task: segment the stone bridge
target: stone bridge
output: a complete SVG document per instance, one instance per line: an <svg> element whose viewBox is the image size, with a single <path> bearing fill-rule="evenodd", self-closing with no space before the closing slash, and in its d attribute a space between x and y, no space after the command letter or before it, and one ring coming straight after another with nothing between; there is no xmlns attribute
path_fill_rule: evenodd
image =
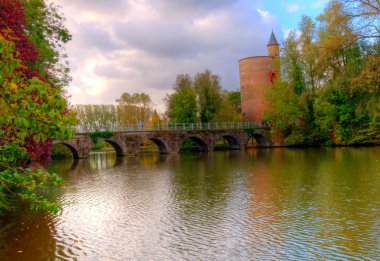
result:
<svg viewBox="0 0 380 261"><path fill-rule="evenodd" d="M214 151L217 140L224 139L227 143L229 149L242 149L246 148L250 139L254 140L257 147L272 147L272 143L269 128L257 128L252 129L253 133L249 136L244 129L233 129L225 130L221 129L201 130L161 130L139 131L125 131L115 132L111 138L107 139L100 138L113 146L118 156L134 155L139 153L139 147L148 140L154 142L157 146L160 153L175 153L179 152L181 145L185 139L190 139L199 145L199 150L204 151ZM90 133L81 133L68 140L60 141L55 141L54 144L62 144L69 148L73 154L74 158L86 158L94 144L92 139Z"/></svg>

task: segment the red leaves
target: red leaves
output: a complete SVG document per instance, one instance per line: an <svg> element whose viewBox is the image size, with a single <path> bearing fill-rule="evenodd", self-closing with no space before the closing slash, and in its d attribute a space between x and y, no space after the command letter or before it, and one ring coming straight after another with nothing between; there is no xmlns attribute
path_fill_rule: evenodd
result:
<svg viewBox="0 0 380 261"><path fill-rule="evenodd" d="M39 74L26 65L32 63L33 63L37 60L39 55L34 45L29 41L25 31L25 18L24 9L21 2L18 0L0 0L0 34L4 36L7 40L15 43L15 57L20 60L21 60L24 66L22 70L27 76L37 76Z"/></svg>
<svg viewBox="0 0 380 261"><path fill-rule="evenodd" d="M16 0L0 0L0 15L1 19L0 21L0 25L3 29L8 27L13 29L22 29L25 23L25 19L24 10L22 5L20 1Z"/></svg>
<svg viewBox="0 0 380 261"><path fill-rule="evenodd" d="M276 72L273 71L269 73L269 78L271 83L274 84L274 80L276 77Z"/></svg>
<svg viewBox="0 0 380 261"><path fill-rule="evenodd" d="M30 157L30 161L33 163L46 164L50 161L51 153L52 155L52 150L53 142L49 138L45 141L37 143L32 137L28 137L25 142L25 146L28 153Z"/></svg>

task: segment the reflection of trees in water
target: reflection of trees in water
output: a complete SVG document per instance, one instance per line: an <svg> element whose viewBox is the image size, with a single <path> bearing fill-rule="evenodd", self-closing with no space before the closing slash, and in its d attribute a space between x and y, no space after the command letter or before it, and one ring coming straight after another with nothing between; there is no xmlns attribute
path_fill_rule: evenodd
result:
<svg viewBox="0 0 380 261"><path fill-rule="evenodd" d="M178 240L171 242L170 248L181 250L185 246L192 246L197 249L201 249L212 242L218 242L217 246L214 246L223 257L223 251L229 251L224 246L237 249L240 239L237 231L231 222L233 220L241 215L241 210L243 199L239 196L244 194L245 186L241 183L243 176L239 169L244 164L243 159L244 151L218 151L220 152L202 153L181 153L174 158L168 161L170 172L173 173L171 180L171 186L173 193L173 200L174 204L172 218L177 221L169 228L167 234L176 234L176 231L186 231L190 236L178 237ZM202 239L207 240L202 243Z"/></svg>
<svg viewBox="0 0 380 261"><path fill-rule="evenodd" d="M98 153L93 153L89 154L88 160L93 171L98 172L104 171L105 170L114 168L118 162L117 157L115 153L101 152L96 152Z"/></svg>
<svg viewBox="0 0 380 261"><path fill-rule="evenodd" d="M256 160L259 158L266 158L270 155L268 154L274 153L272 152L278 149L268 148L251 148L246 150L246 156L250 157L252 160Z"/></svg>
<svg viewBox="0 0 380 261"><path fill-rule="evenodd" d="M52 217L49 215L41 213L33 213L24 209L6 217L2 217L0 220L0 260L55 260L56 242L54 236L54 225L52 221Z"/></svg>
<svg viewBox="0 0 380 261"><path fill-rule="evenodd" d="M69 171L76 168L78 161L72 157L68 157L60 159L55 159L51 161L49 165L47 167L48 171L56 173L60 175L63 175Z"/></svg>
<svg viewBox="0 0 380 261"><path fill-rule="evenodd" d="M249 199L251 207L251 218L258 221L258 227L253 227L250 236L255 242L261 242L263 246L269 240L268 235L275 235L279 245L287 245L298 241L301 254L305 249L307 243L315 249L311 254L314 258L317 250L328 246L338 252L344 248L355 253L368 253L374 250L370 247L376 245L373 234L376 223L374 211L380 209L380 203L373 202L379 202L380 192L377 188L380 186L380 178L376 173L376 168L380 170L380 161L377 161L379 149L363 148L282 148L280 149L271 149L269 154L264 157L259 157L259 151L249 151L248 155L256 161L249 168L250 190ZM312 233L303 236L303 240L299 241L299 237L304 231L306 225ZM281 227L282 231L272 229L276 227ZM315 237L321 238L322 241L315 240Z"/></svg>
<svg viewBox="0 0 380 261"><path fill-rule="evenodd" d="M103 213L112 213L113 223L118 227L115 231L120 231L118 221L127 220L129 227L144 228L130 231L126 240L122 232L107 239L124 241L128 245L134 237L144 240L144 246L160 242L168 249L188 250L204 252L203 246L220 248L226 243L226 251L239 249L244 255L256 251L266 257L278 254L274 259L288 259L282 254L297 246L296 252L315 257L321 249L340 251L344 248L356 255L375 257L378 252L377 244L379 235L377 227L380 204L380 172L379 148L297 149L282 148L208 153L153 154L119 158L112 155L101 154L84 160L74 161L70 160L54 161L54 167L64 175L67 186L66 192L70 200L72 195L82 195L83 206L91 205L89 194L80 192L99 190L96 194L97 204L105 205L104 209L95 209L102 218L110 218ZM59 237L60 222L56 224L57 234L50 219L43 216L29 215L24 213L18 217L9 217L7 221L0 221L0 260L16 259L53 260L55 255L74 250L76 243L70 242L70 235L63 234L63 239ZM76 220L81 216L88 222L82 208L71 217ZM73 234L86 232L77 227ZM329 252L322 252L320 258L328 257ZM98 170L100 174L93 175ZM19 249L24 253L18 254Z"/></svg>
<svg viewBox="0 0 380 261"><path fill-rule="evenodd" d="M239 155L245 152L237 151L223 151L225 152L201 153L182 153L169 162L171 171L175 173L173 177L173 187L176 188L176 198L179 199L185 209L189 207L189 211L193 213L205 207L210 211L214 208L218 209L219 207L224 206L231 193L237 188L234 183L235 169L240 160Z"/></svg>
<svg viewBox="0 0 380 261"><path fill-rule="evenodd" d="M119 158L113 153L91 153L87 159L78 159L80 160L67 159L53 160L48 167L50 171L53 171L61 176L64 180L64 184L74 184L83 180L88 179L88 174L96 173L99 174L108 170L112 169L121 164L123 158Z"/></svg>
<svg viewBox="0 0 380 261"><path fill-rule="evenodd" d="M158 164L164 162L166 162L170 156L171 155L165 154L161 154L155 153L157 154L142 154L135 157L138 163L139 163L143 165L151 165Z"/></svg>

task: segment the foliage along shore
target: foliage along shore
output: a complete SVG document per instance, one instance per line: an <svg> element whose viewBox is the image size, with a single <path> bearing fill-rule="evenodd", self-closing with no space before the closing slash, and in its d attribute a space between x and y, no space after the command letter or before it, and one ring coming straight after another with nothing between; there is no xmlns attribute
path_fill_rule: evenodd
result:
<svg viewBox="0 0 380 261"><path fill-rule="evenodd" d="M75 117L68 109L68 105L64 95L64 88L70 80L68 74L69 70L64 60L60 46L70 40L71 36L63 25L64 19L54 4L46 5L44 0L0 0L0 107L2 115L0 122L0 213L11 211L20 206L27 206L35 210L46 210L57 212L60 205L53 199L48 197L49 191L59 189L62 185L62 179L55 174L47 172L42 166L49 162L52 150L53 140L70 138L73 134L72 127L75 123Z"/></svg>
<svg viewBox="0 0 380 261"><path fill-rule="evenodd" d="M366 1L344 0L334 0L329 2L323 13L314 20L310 17L304 16L300 22L298 30L291 32L282 45L281 60L281 76L276 79L273 89L267 93L267 99L271 106L264 114L264 118L284 139L284 145L301 145L305 146L332 145L380 145L380 45L380 4L377 0L373 5Z"/></svg>

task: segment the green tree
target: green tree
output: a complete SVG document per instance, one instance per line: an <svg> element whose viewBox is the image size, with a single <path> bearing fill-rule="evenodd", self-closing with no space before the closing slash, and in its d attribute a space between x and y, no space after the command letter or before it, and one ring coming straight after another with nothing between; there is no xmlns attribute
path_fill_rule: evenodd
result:
<svg viewBox="0 0 380 261"><path fill-rule="evenodd" d="M276 81L274 85L272 91L268 92L267 97L268 101L272 104L270 108L264 112L264 120L277 129L279 129L284 136L286 140L287 144L303 144L305 140L304 135L301 135L299 130L303 119L305 115L301 100L298 94L296 93L293 85L285 82Z"/></svg>
<svg viewBox="0 0 380 261"><path fill-rule="evenodd" d="M192 123L199 122L226 122L241 121L241 100L239 91L231 91L223 90L220 86L220 77L217 75L213 75L208 69L205 72L196 74L194 80L188 75L178 75L174 87L174 93L166 96L166 104L167 106L166 115L171 122Z"/></svg>
<svg viewBox="0 0 380 261"><path fill-rule="evenodd" d="M316 89L319 85L323 77L323 73L319 70L320 66L318 63L319 60L320 50L317 45L317 38L318 32L316 27L316 23L309 17L303 16L299 25L300 35L298 40L299 44L300 63L296 65L303 68L303 71L299 68L296 69L302 71L302 80L304 85L303 88L308 88L314 93Z"/></svg>
<svg viewBox="0 0 380 261"><path fill-rule="evenodd" d="M174 85L174 91L171 95L167 95L166 100L167 109L166 113L168 117L171 122L182 123L193 123L197 122L197 118L198 110L196 93L193 85L191 77L188 75L178 75L176 81Z"/></svg>
<svg viewBox="0 0 380 261"><path fill-rule="evenodd" d="M239 90L237 91L229 91L223 90L223 96L226 97L226 98L231 105L233 110L240 115L241 113L241 95Z"/></svg>
<svg viewBox="0 0 380 261"><path fill-rule="evenodd" d="M240 122L241 120L241 104L240 93L239 91L235 91L231 92L226 90L221 91L220 99L220 103L217 112L213 118L214 123L215 122Z"/></svg>
<svg viewBox="0 0 380 261"><path fill-rule="evenodd" d="M38 49L38 59L31 65L34 70L39 70L43 76L49 76L48 78L52 83L61 87L67 86L71 80L69 73L70 70L68 65L67 56L65 52L64 45L73 38L64 24L65 19L62 13L59 12L58 6L53 3L47 5L44 0L22 0L26 18L25 28L30 42Z"/></svg>
<svg viewBox="0 0 380 261"><path fill-rule="evenodd" d="M303 72L301 68L302 68L302 64L301 55L299 51L298 44L298 40L295 32L291 32L288 37L285 41L282 50L282 57L281 64L283 65L282 70L282 78L293 86L294 92L299 95L306 89Z"/></svg>
<svg viewBox="0 0 380 261"><path fill-rule="evenodd" d="M196 74L193 84L197 94L199 111L199 115L201 122L211 122L215 121L215 117L220 109L221 105L221 94L220 77L211 73L211 71L207 70L205 72Z"/></svg>

